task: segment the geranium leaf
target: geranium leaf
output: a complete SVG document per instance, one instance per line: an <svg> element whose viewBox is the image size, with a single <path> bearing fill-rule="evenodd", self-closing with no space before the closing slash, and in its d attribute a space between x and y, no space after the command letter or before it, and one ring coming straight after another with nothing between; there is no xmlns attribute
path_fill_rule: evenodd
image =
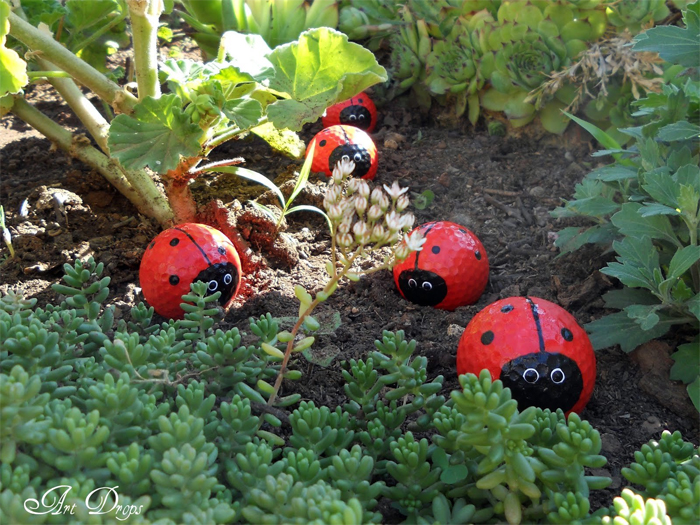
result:
<svg viewBox="0 0 700 525"><path fill-rule="evenodd" d="M272 123L269 122L251 129L250 131L263 139L271 145L274 149L287 155L293 158L300 158L304 153L306 146L304 142L299 137L295 132L285 129L281 130L277 129Z"/></svg>
<svg viewBox="0 0 700 525"><path fill-rule="evenodd" d="M387 80L386 70L377 63L373 54L361 46L349 41L346 35L330 28L322 27L303 32L297 41L277 47L267 56L275 68L275 75L270 81L270 88L287 95L291 98L278 101L268 107L268 118L279 128L300 130L304 124L317 120L326 108L337 102L346 100L373 85Z"/></svg>
<svg viewBox="0 0 700 525"><path fill-rule="evenodd" d="M239 129L244 130L248 129L256 125L262 116L263 112L262 105L256 100L249 98L236 98L225 103L222 110L225 116L235 124Z"/></svg>
<svg viewBox="0 0 700 525"><path fill-rule="evenodd" d="M9 93L18 93L29 81L27 74L27 64L14 50L9 49L5 46L6 36L9 31L9 22L8 18L10 11L10 5L4 2L0 2L0 97L7 95Z"/></svg>
<svg viewBox="0 0 700 525"><path fill-rule="evenodd" d="M117 115L110 125L109 144L111 154L127 169L140 169L147 166L151 169L161 174L173 169L178 165L181 157L192 157L197 155L201 148L199 141L204 131L196 124L192 123L182 110L182 103L180 97L172 95L165 95L158 99L147 97L140 103L136 105L133 115Z"/></svg>

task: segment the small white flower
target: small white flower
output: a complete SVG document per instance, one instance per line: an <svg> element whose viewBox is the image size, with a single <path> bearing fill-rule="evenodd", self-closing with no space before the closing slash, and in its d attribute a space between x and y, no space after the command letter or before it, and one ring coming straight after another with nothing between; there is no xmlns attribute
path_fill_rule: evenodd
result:
<svg viewBox="0 0 700 525"><path fill-rule="evenodd" d="M405 237L404 242L408 248L412 251L422 251L423 246L427 239L422 234L419 230L415 230L409 234Z"/></svg>
<svg viewBox="0 0 700 525"><path fill-rule="evenodd" d="M386 185L382 185L387 194L394 200L398 199L398 197L402 195L408 191L408 187L404 188L400 188L400 187L397 181L394 181L391 188Z"/></svg>
<svg viewBox="0 0 700 525"><path fill-rule="evenodd" d="M407 230L411 228L415 222L415 218L413 214L409 212L401 216L400 220L401 224L401 229Z"/></svg>
<svg viewBox="0 0 700 525"><path fill-rule="evenodd" d="M363 197L362 195L358 193L353 200L354 208L358 215L362 216L367 207L368 203L367 198Z"/></svg>
<svg viewBox="0 0 700 525"><path fill-rule="evenodd" d="M402 228L401 216L393 210L385 215L385 221L388 228L392 233L397 232Z"/></svg>
<svg viewBox="0 0 700 525"><path fill-rule="evenodd" d="M396 203L396 211L399 212L403 212L408 206L410 202L408 196L404 194L404 195L399 196Z"/></svg>
<svg viewBox="0 0 700 525"><path fill-rule="evenodd" d="M332 185L327 188L325 198L329 199L330 203L337 203L341 196L341 187L334 185Z"/></svg>
<svg viewBox="0 0 700 525"><path fill-rule="evenodd" d="M333 171L332 178L336 184L340 184L346 176L350 175L354 171L355 167L355 163L346 156L343 156L342 160L337 163Z"/></svg>
<svg viewBox="0 0 700 525"><path fill-rule="evenodd" d="M384 212L383 211L377 204L373 204L370 208L368 212L367 217L368 220L373 222L381 218Z"/></svg>

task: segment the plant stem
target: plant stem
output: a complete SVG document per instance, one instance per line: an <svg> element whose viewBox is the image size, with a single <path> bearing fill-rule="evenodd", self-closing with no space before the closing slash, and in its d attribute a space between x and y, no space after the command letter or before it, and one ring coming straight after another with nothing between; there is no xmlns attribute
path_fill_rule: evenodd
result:
<svg viewBox="0 0 700 525"><path fill-rule="evenodd" d="M161 193L147 173L140 171L123 170L116 162L89 144L89 140L74 135L50 119L19 96L15 96L11 112L40 132L55 144L73 157L78 159L99 171L102 175L136 206L139 212L149 217L153 217L162 224L167 224L171 222L173 215L165 196Z"/></svg>
<svg viewBox="0 0 700 525"><path fill-rule="evenodd" d="M164 8L161 0L127 0L131 22L134 53L134 61L138 91L138 99L142 100L148 96L159 98L161 93L158 79L157 56L157 34L159 17Z"/></svg>
<svg viewBox="0 0 700 525"><path fill-rule="evenodd" d="M74 112L105 154L109 154L109 149L107 144L109 132L109 124L82 92L71 78L49 78L48 82L58 91ZM39 66L48 71L56 67L46 60L38 58Z"/></svg>
<svg viewBox="0 0 700 525"><path fill-rule="evenodd" d="M79 83L87 87L112 106L118 113L131 113L138 100L104 75L68 50L52 38L50 34L42 32L12 12L7 16L10 23L10 35L27 45L33 51L40 51L43 58L48 60L59 68L67 72Z"/></svg>
<svg viewBox="0 0 700 525"><path fill-rule="evenodd" d="M291 338L287 345L282 363L274 385L274 390L269 399L267 404L272 406L280 389L284 374L293 349L296 336L304 321L322 301L316 294L316 297L303 313L300 315L291 332ZM326 284L323 291L328 294L332 293L340 279L348 272L356 258L362 253L364 246L360 246L355 252L340 272L335 274Z"/></svg>
<svg viewBox="0 0 700 525"><path fill-rule="evenodd" d="M55 70L51 71L31 71L27 72L27 75L30 80L40 79L47 78L72 78L71 75L63 71Z"/></svg>
<svg viewBox="0 0 700 525"><path fill-rule="evenodd" d="M77 53L94 42L98 39L104 34L110 30L125 19L127 15L127 11L125 11L119 15L114 17L110 22L106 24L101 27L87 38L75 46L72 46L74 53Z"/></svg>

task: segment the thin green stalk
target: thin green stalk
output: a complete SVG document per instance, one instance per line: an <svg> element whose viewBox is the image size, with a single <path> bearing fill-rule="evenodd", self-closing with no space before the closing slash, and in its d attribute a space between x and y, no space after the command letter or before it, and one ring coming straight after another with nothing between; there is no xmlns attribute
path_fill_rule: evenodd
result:
<svg viewBox="0 0 700 525"><path fill-rule="evenodd" d="M123 171L116 162L89 144L87 140L74 135L56 123L20 97L16 95L11 112L44 135L55 144L73 157L78 159L99 171L102 175L136 206L139 212L149 217L153 217L162 224L167 224L172 220L173 214L165 197L158 189L148 174L142 171Z"/></svg>
<svg viewBox="0 0 700 525"><path fill-rule="evenodd" d="M131 113L137 100L134 96L127 92L100 72L72 53L52 38L50 34L42 32L24 20L14 13L10 13L8 19L10 23L10 35L22 42L32 51L40 51L43 58L49 61L57 67L71 75L78 83L87 87L121 113Z"/></svg>
<svg viewBox="0 0 700 525"><path fill-rule="evenodd" d="M77 45L78 46L73 46L73 52L77 53L94 42L108 31L121 22L125 19L127 15L127 11L125 11L108 23L104 25L99 29Z"/></svg>
<svg viewBox="0 0 700 525"><path fill-rule="evenodd" d="M269 406L273 405L281 386L285 371L293 349L296 336L304 321L322 301L317 293L316 297L303 313L299 317L291 332L291 337L286 349L274 386L274 390L268 401ZM347 274L354 261L363 251L365 245L359 246L347 263L340 272L335 274L326 284L323 290L326 294L330 294L336 287L341 278Z"/></svg>
<svg viewBox="0 0 700 525"><path fill-rule="evenodd" d="M53 70L55 71L31 71L27 72L27 77L31 80L46 78L72 78L71 75L63 71Z"/></svg>
<svg viewBox="0 0 700 525"><path fill-rule="evenodd" d="M72 79L68 78L49 78L48 81L61 95L91 135L105 154L109 154L108 142L109 128L109 124L82 92ZM48 71L56 66L47 61L42 59L38 59L39 66Z"/></svg>
<svg viewBox="0 0 700 525"><path fill-rule="evenodd" d="M163 10L162 0L127 0L132 30L136 79L138 86L138 99L142 100L148 96L156 98L161 97L160 84L158 80L157 55L157 34L159 17Z"/></svg>

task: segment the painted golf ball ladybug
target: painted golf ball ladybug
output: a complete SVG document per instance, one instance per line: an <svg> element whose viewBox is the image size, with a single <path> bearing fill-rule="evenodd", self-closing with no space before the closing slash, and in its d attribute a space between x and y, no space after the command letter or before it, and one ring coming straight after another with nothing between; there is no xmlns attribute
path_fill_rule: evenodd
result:
<svg viewBox="0 0 700 525"><path fill-rule="evenodd" d="M488 281L489 265L485 249L480 241L472 232L460 225L449 221L428 222L415 229L422 232L426 240L422 250L412 254L393 268L393 274L396 285L403 297L417 304L447 310L453 310L457 307L475 303L483 292Z"/></svg>
<svg viewBox="0 0 700 525"><path fill-rule="evenodd" d="M315 172L323 172L330 178L337 163L346 157L355 163L354 177L365 179L374 179L377 169L378 160L376 147L370 136L362 130L353 126L335 125L324 129L317 134L311 142L315 144L314 155L311 170ZM307 149L307 156L310 147L311 143Z"/></svg>
<svg viewBox="0 0 700 525"><path fill-rule="evenodd" d="M520 410L533 406L555 410L560 407L565 413L580 412L589 400L594 387L596 372L596 361L593 349L587 334L577 323L573 316L556 304L536 297L510 297L495 302L480 311L467 326L461 338L457 353L457 374L472 373L479 374L482 369L489 369L493 379L500 379L511 391L513 398L517 400Z"/></svg>
<svg viewBox="0 0 700 525"><path fill-rule="evenodd" d="M179 319L183 317L184 313L180 306L182 302L181 296L189 292L191 283L201 281L206 282L210 293L221 292L218 302L221 306L228 307L238 290L242 273L239 256L232 242L220 231L203 224L184 223L163 231L151 241L145 252L140 265L139 278L145 299L161 316Z"/></svg>
<svg viewBox="0 0 700 525"><path fill-rule="evenodd" d="M322 117L322 123L325 128L331 126L340 124L354 126L364 130L369 133L373 131L376 125L377 112L376 107L371 99L366 93L362 92L356 96L327 108Z"/></svg>

